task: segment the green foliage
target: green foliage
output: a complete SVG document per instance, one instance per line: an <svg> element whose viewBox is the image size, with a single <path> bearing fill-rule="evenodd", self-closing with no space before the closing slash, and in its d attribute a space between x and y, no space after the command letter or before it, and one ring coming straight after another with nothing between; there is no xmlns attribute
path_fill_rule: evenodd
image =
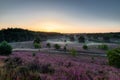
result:
<svg viewBox="0 0 120 80"><path fill-rule="evenodd" d="M100 45L99 44L98 48L104 50L108 50L108 45L104 44Z"/></svg>
<svg viewBox="0 0 120 80"><path fill-rule="evenodd" d="M11 45L10 45L5 41L4 41L0 43L0 55L8 55L12 53L12 49Z"/></svg>
<svg viewBox="0 0 120 80"><path fill-rule="evenodd" d="M116 66L114 67L120 68L120 47L112 50L110 50L107 52L107 56L109 63L109 65Z"/></svg>
<svg viewBox="0 0 120 80"><path fill-rule="evenodd" d="M75 49L71 49L70 52L71 55L75 57L76 55L77 57L77 51Z"/></svg>
<svg viewBox="0 0 120 80"><path fill-rule="evenodd" d="M86 49L84 50L88 49L88 46L87 45L83 45L83 49Z"/></svg>
<svg viewBox="0 0 120 80"><path fill-rule="evenodd" d="M34 41L34 43L40 43L41 41L39 37L36 37Z"/></svg>
<svg viewBox="0 0 120 80"><path fill-rule="evenodd" d="M40 43L34 43L34 48L41 48L41 47Z"/></svg>
<svg viewBox="0 0 120 80"><path fill-rule="evenodd" d="M79 43L81 42L84 43L85 41L85 37L84 36L80 36L78 39Z"/></svg>
<svg viewBox="0 0 120 80"><path fill-rule="evenodd" d="M48 43L45 45L49 48L51 48L51 44L49 43Z"/></svg>
<svg viewBox="0 0 120 80"><path fill-rule="evenodd" d="M58 50L59 48L60 50L60 45L56 44L55 43L54 48Z"/></svg>

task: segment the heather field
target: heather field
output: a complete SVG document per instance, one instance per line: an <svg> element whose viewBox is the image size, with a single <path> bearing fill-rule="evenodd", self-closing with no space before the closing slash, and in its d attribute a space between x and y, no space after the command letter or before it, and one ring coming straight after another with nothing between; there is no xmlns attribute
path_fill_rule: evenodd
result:
<svg viewBox="0 0 120 80"><path fill-rule="evenodd" d="M0 80L120 80L120 0L0 0Z"/></svg>
<svg viewBox="0 0 120 80"><path fill-rule="evenodd" d="M0 56L0 80L120 80L120 69L115 68L108 65L108 61L107 61L106 57L90 56L83 55L79 55L75 57L72 56L68 54L53 54L37 52L17 51L18 52L14 52L8 57L4 56Z"/></svg>

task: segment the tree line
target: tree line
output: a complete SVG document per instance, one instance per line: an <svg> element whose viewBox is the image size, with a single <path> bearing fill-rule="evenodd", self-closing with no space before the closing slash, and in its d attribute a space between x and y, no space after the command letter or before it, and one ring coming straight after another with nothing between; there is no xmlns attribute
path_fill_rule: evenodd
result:
<svg viewBox="0 0 120 80"><path fill-rule="evenodd" d="M31 31L26 29L16 28L7 28L9 29L4 29L0 30L0 42L3 41L12 42L25 41L31 41L35 39L37 37L39 37L43 40L45 40L50 37L54 37L62 35L63 34L51 32L41 32Z"/></svg>

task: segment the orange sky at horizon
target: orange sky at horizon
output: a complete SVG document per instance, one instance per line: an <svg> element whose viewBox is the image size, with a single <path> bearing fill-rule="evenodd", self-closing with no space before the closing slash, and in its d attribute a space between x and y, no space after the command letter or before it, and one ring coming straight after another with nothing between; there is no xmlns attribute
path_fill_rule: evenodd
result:
<svg viewBox="0 0 120 80"><path fill-rule="evenodd" d="M15 23L13 26L13 22L11 23L4 23L0 25L8 27L9 26L13 28L21 28L30 30L35 31L51 32L55 32L66 33L97 33L112 32L120 32L120 30L118 26L120 25L118 23L117 25L114 23L110 23L112 24L108 25L109 21L107 24L102 23L104 24L102 24L95 22L94 23L94 24L90 22L83 22L81 19L81 22L77 23L68 21L64 19L60 19L54 18L53 19L49 18L43 18L41 19L29 21L25 23ZM116 29L117 28L119 29Z"/></svg>
<svg viewBox="0 0 120 80"><path fill-rule="evenodd" d="M48 20L38 20L40 21L32 22L31 23L31 24L24 25L20 26L22 25L17 25L15 24L10 26L13 26L9 28L21 28L30 30L35 31L51 32L55 32L66 33L98 33L111 32L120 32L119 28L118 27L118 31L115 30L117 29L113 27L115 26L108 28L110 29L103 27L95 27L95 25L91 27L90 25L88 28L88 25L78 24L80 25L76 24L65 22L58 20L52 20L54 21L50 20L52 21Z"/></svg>

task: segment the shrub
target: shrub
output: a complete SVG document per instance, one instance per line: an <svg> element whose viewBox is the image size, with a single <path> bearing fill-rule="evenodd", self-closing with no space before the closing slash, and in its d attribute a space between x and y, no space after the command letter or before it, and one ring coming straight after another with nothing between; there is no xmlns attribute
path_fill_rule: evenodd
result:
<svg viewBox="0 0 120 80"><path fill-rule="evenodd" d="M85 41L85 37L84 36L80 36L78 39L79 43L81 42L84 43Z"/></svg>
<svg viewBox="0 0 120 80"><path fill-rule="evenodd" d="M37 48L41 48L41 45L38 43L34 43L34 47Z"/></svg>
<svg viewBox="0 0 120 80"><path fill-rule="evenodd" d="M49 49L51 47L50 43L47 43L46 45Z"/></svg>
<svg viewBox="0 0 120 80"><path fill-rule="evenodd" d="M71 49L70 52L71 55L73 56L77 56L77 51L75 49Z"/></svg>
<svg viewBox="0 0 120 80"><path fill-rule="evenodd" d="M59 48L60 50L60 45L56 44L55 43L54 48L58 50Z"/></svg>
<svg viewBox="0 0 120 80"><path fill-rule="evenodd" d="M110 50L107 52L107 56L109 64L110 65L114 66L118 68L120 68L120 48L115 48L117 49Z"/></svg>
<svg viewBox="0 0 120 80"><path fill-rule="evenodd" d="M87 45L83 45L83 49L86 49L84 50L88 49L88 46Z"/></svg>
<svg viewBox="0 0 120 80"><path fill-rule="evenodd" d="M64 49L65 52L67 49L65 45L63 49Z"/></svg>
<svg viewBox="0 0 120 80"><path fill-rule="evenodd" d="M39 37L37 37L34 39L34 43L40 43L41 41Z"/></svg>
<svg viewBox="0 0 120 80"><path fill-rule="evenodd" d="M11 45L10 45L5 41L3 41L0 45L0 55L8 55L12 53L12 49Z"/></svg>
<svg viewBox="0 0 120 80"><path fill-rule="evenodd" d="M98 48L104 50L108 50L108 46L105 44L101 44L103 45L99 45Z"/></svg>

